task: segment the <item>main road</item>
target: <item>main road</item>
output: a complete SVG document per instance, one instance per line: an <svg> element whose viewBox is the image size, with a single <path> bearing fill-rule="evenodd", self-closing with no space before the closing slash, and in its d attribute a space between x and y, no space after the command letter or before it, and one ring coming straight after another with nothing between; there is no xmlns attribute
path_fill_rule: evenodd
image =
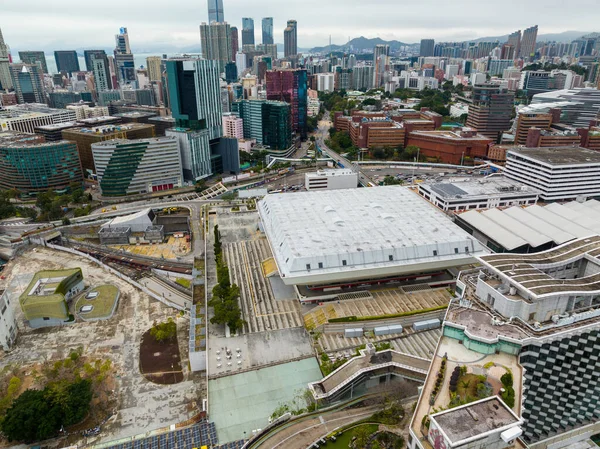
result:
<svg viewBox="0 0 600 449"><path fill-rule="evenodd" d="M372 179L361 170L359 164L354 164L353 162L327 147L324 141L327 138L329 130L332 124L329 120L325 118L319 122L316 134L317 143L320 150L334 160L339 165L341 165L345 168L349 168L358 174L359 183L363 186L367 187L372 180ZM329 113L326 111L323 117L327 117Z"/></svg>

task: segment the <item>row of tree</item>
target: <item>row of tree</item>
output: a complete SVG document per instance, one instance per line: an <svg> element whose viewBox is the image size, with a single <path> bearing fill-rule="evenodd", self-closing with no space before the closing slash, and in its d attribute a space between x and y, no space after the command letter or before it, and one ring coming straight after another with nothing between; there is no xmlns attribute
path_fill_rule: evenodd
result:
<svg viewBox="0 0 600 449"><path fill-rule="evenodd" d="M230 283L229 269L223 259L222 248L221 235L217 225L214 226L214 250L216 263L217 277L217 284L213 288L211 301L208 304L214 308L214 315L210 321L214 324L227 324L233 333L242 328L245 323L241 316L241 310L239 306L238 299L240 295L239 287L235 284Z"/></svg>

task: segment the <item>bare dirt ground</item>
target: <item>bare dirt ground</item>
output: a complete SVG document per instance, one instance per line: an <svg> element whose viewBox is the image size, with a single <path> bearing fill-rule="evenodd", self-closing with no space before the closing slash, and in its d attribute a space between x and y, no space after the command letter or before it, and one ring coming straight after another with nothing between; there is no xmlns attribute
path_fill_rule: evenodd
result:
<svg viewBox="0 0 600 449"><path fill-rule="evenodd" d="M83 356L111 360L114 367L115 385L113 393L116 404L116 412L102 428L100 436L78 441L79 445L110 441L165 427L188 419L199 411L195 404L202 404L202 393L205 389L203 375L190 373L188 368L187 339L189 319L178 315L177 311L152 299L134 287L84 258L51 249L38 247L29 250L8 264L2 273L4 286L9 290L11 307L15 310L19 328L19 335L14 350L0 356L0 370L9 364L23 367L32 366L41 361L63 359L81 345L84 349ZM77 322L66 326L34 330L26 326L17 298L27 285L34 273L43 269L59 269L81 267L86 285L93 286L108 283L118 286L121 292L120 303L114 316L110 320L94 322ZM177 320L179 343L184 382L173 385L159 385L146 380L140 371L139 360L141 336L157 321L165 321L169 316Z"/></svg>

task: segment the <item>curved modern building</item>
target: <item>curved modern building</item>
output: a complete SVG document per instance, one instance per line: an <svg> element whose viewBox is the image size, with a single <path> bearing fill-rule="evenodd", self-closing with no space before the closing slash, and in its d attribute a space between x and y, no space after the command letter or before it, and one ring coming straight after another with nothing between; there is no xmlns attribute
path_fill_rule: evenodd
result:
<svg viewBox="0 0 600 449"><path fill-rule="evenodd" d="M63 140L52 142L45 142L42 136L10 132L0 133L0 189L17 189L24 194L33 195L51 189L57 191L67 190L72 183L82 183L83 179L81 164L76 143Z"/></svg>

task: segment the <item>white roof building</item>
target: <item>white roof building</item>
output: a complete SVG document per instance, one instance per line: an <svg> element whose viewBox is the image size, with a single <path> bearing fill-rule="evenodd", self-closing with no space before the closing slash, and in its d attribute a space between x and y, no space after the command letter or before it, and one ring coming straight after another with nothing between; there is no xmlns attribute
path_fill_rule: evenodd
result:
<svg viewBox="0 0 600 449"><path fill-rule="evenodd" d="M148 208L138 212L131 214L114 218L108 222L102 225L102 229L106 228L129 227L131 228L131 232L145 232L148 227L153 225L153 222L155 215L152 209Z"/></svg>
<svg viewBox="0 0 600 449"><path fill-rule="evenodd" d="M295 193L287 195L269 195L258 203L259 213L282 279L285 284L313 285L321 283L365 279L373 279L409 273L424 273L475 262L475 256L486 253L478 241L454 224L447 216L407 188L396 186L384 187Z"/></svg>

